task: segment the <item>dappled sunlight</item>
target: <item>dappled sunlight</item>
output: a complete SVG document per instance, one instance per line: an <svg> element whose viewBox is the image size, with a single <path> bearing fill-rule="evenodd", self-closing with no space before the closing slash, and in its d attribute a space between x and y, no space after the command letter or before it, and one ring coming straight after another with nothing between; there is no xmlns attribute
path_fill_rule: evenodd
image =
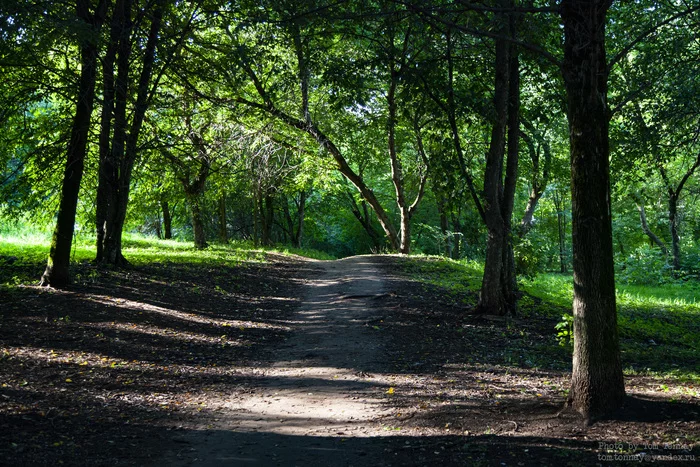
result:
<svg viewBox="0 0 700 467"><path fill-rule="evenodd" d="M66 295L71 295L78 299L138 312L147 312L160 314L171 318L203 324L211 325L225 328L229 327L242 329L249 328L274 329L288 331L288 327L268 323L227 319L217 319L204 316L195 312L184 312L143 302L131 300L123 298L103 295L65 291L56 291L55 293ZM281 296L278 301L289 301Z"/></svg>

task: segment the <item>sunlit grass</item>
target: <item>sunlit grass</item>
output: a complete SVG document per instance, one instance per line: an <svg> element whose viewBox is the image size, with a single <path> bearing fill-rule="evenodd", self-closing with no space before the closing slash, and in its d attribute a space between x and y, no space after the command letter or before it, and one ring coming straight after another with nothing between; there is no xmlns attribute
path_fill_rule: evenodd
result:
<svg viewBox="0 0 700 467"><path fill-rule="evenodd" d="M697 363L697 356L700 352L700 287L694 283L647 286L619 285L617 289L618 319L622 358L626 374L642 374L661 377L671 377L700 382L700 367ZM403 269L414 279L440 287L448 293L456 295L479 292L484 266L476 262L456 261L443 258L413 256L403 264ZM528 310L520 315L520 319L526 319L533 314L556 320L561 319L562 314L571 313L573 294L573 275L553 274L541 274L531 280L523 280L518 287L527 294L521 300L521 305ZM552 337L556 336L556 330L552 326Z"/></svg>
<svg viewBox="0 0 700 467"><path fill-rule="evenodd" d="M334 259L325 253L309 249L299 249L283 247L255 248L251 241L234 241L227 244L212 243L205 249L196 249L192 242L159 239L138 234L130 233L123 236L122 251L125 258L133 265L166 264L174 263L219 266L230 266L242 263L262 263L267 261L267 253L276 253L286 255L295 255L324 260ZM0 267L4 273L0 279L0 283L7 285L38 282L40 273L36 269L46 264L50 247L51 233L26 230L6 229L4 233L0 233ZM94 260L96 253L95 238L88 236L76 236L71 253L71 261L77 263Z"/></svg>
<svg viewBox="0 0 700 467"><path fill-rule="evenodd" d="M697 356L700 352L700 294L697 284L668 284L660 286L617 285L618 324L623 362L629 374L641 373L658 375L687 377L693 379L700 379L700 367L697 363ZM573 280L571 275L549 274L541 274L531 281L524 282L521 287L528 293L557 307L542 307L543 312L561 313L561 306L571 312L573 296Z"/></svg>
<svg viewBox="0 0 700 467"><path fill-rule="evenodd" d="M473 290L477 290L480 286L483 273L483 265L478 262L470 260L454 260L447 258L437 256L419 255L411 255L405 262L403 266L405 270L415 277L424 282L441 287L447 290L451 293L463 293Z"/></svg>

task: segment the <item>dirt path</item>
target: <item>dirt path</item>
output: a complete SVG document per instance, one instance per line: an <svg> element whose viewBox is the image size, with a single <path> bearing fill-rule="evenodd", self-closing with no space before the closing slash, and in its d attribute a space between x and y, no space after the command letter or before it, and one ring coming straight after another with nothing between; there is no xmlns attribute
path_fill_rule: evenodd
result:
<svg viewBox="0 0 700 467"><path fill-rule="evenodd" d="M257 381L248 393L223 400L215 410L220 417L204 429L190 432L178 440L184 447L164 464L174 465L327 465L332 460L333 465L365 465L369 462L378 466L384 449L378 436L386 433L381 420L389 416L392 410L384 404L391 382L381 375L385 361L375 325L381 322L381 303L387 296L381 275L367 255L330 262L321 262L324 271L320 278L308 282L305 299L292 325L294 333L276 352L270 366L257 372Z"/></svg>

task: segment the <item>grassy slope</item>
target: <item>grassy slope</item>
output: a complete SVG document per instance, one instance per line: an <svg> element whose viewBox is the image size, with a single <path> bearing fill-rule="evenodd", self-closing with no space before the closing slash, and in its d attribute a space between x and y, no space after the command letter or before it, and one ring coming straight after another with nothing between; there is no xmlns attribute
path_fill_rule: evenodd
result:
<svg viewBox="0 0 700 467"><path fill-rule="evenodd" d="M205 250L195 250L191 244L174 240L163 240L137 235L126 235L123 242L123 254L130 262L136 265L152 263L233 264L240 262L265 262L265 252L294 254L311 258L326 260L333 258L322 252L306 249L297 249L285 247L281 249L271 248L254 248L250 242L233 242L227 245L213 244ZM3 274L0 278L0 285L14 285L35 283L40 279L36 272L37 265L45 264L48 256L50 240L46 235L25 234L0 235L0 272L7 258L14 258L11 276ZM95 256L94 238L81 238L75 242L71 260L75 262L92 261Z"/></svg>

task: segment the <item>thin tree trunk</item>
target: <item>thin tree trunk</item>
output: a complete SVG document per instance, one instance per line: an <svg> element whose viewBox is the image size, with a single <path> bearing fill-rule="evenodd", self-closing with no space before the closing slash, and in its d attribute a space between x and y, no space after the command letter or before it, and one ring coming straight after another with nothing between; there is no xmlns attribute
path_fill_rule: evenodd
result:
<svg viewBox="0 0 700 467"><path fill-rule="evenodd" d="M609 119L607 103L608 74L605 47L605 27L609 0L563 0L561 7L565 38L564 62L562 68L568 100L567 111L569 123L572 189L572 236L574 279L574 344L573 367L570 395L571 405L589 421L609 413L621 405L625 397L625 391L620 358L617 322L610 199L609 164Z"/></svg>
<svg viewBox="0 0 700 467"><path fill-rule="evenodd" d="M444 247L443 252L446 257L451 258L452 256L452 243L451 239L448 234L449 227L447 214L445 211L445 205L444 201L437 200L437 207L440 219L440 227L443 239L444 239Z"/></svg>
<svg viewBox="0 0 700 467"><path fill-rule="evenodd" d="M252 211L253 217L253 243L256 248L260 245L260 227L259 204L259 199L261 195L259 188L255 188L253 195L253 207Z"/></svg>
<svg viewBox="0 0 700 467"><path fill-rule="evenodd" d="M218 222L219 229L218 231L219 241L223 243L228 243L227 215L226 200L226 193L224 192L220 195L218 204L219 224Z"/></svg>
<svg viewBox="0 0 700 467"><path fill-rule="evenodd" d="M502 176L506 139L506 131L508 120L508 114L509 46L505 39L498 38L496 42L496 69L494 103L496 111L496 118L493 124L489 151L487 155L484 183L484 217L487 229L487 241L484 270L480 295L476 311L483 314L504 315L507 311L506 298L503 294L503 287L504 247L507 243L507 232L503 221L501 204Z"/></svg>
<svg viewBox="0 0 700 467"><path fill-rule="evenodd" d="M162 201L160 203L163 215L163 231L164 229L163 235L165 239L172 239L172 221L169 204L167 201Z"/></svg>
<svg viewBox="0 0 700 467"><path fill-rule="evenodd" d="M640 216L640 220L642 231L648 236L650 240L653 245L657 245L661 250L665 256L669 255L668 254L668 249L665 243L649 228L647 220L646 213L644 205L644 201L640 195L634 192L631 197L634 200Z"/></svg>
<svg viewBox="0 0 700 467"><path fill-rule="evenodd" d="M54 230L47 265L40 282L42 286L64 287L70 282L69 270L70 264L70 255L73 237L79 191L84 169L84 162L87 150L88 137L96 84L96 72L99 50L99 31L104 21L108 4L107 0L100 0L95 13L91 14L89 10L90 2L86 0L76 0L76 11L78 19L90 26L90 37L84 38L80 48L81 71L75 112L67 154L56 226Z"/></svg>
<svg viewBox="0 0 700 467"><path fill-rule="evenodd" d="M567 267L565 249L565 231L566 227L563 209L563 197L559 195L555 189L553 196L553 199L557 213L558 238L560 270L561 273L567 273Z"/></svg>
<svg viewBox="0 0 700 467"><path fill-rule="evenodd" d="M674 271L679 271L681 267L680 237L678 233L678 223L679 225L677 208L678 200L677 193L669 196L668 204L669 208L669 226L672 244L672 262Z"/></svg>
<svg viewBox="0 0 700 467"><path fill-rule="evenodd" d="M148 105L151 80L156 51L164 10L163 0L156 2L151 18L151 23L143 58L143 65L139 78L132 122L128 134L122 134L121 126L126 130L125 109L126 102L122 103L120 98L117 99L117 107L124 106L124 110L116 110L115 115L115 140L117 140L117 129L119 127L118 152L113 159L119 165L119 175L111 194L115 206L111 211L111 221L107 221L106 240L104 251L104 257L107 262L116 266L124 265L127 261L122 254L122 235L125 222L128 204L132 171L137 157L137 146L140 133ZM128 58L124 63L121 50L119 57L119 68L117 80L117 95L124 91L124 99L128 82L130 63L128 59L130 52L124 45L124 55ZM129 12L131 8L129 0L125 0ZM123 68L125 76L120 78ZM125 40L130 44L130 37ZM122 84L125 90L120 91ZM123 143L123 152L121 148Z"/></svg>
<svg viewBox="0 0 700 467"><path fill-rule="evenodd" d="M294 234L294 243L295 247L300 248L302 247L302 243L304 223L305 211L306 207L307 191L301 190L299 197L299 201L297 205L297 225L296 230Z"/></svg>
<svg viewBox="0 0 700 467"><path fill-rule="evenodd" d="M100 129L99 144L99 153L98 184L96 196L96 262L102 262L104 258L104 242L106 231L106 223L109 218L111 185L117 177L111 151L112 127L112 121L114 117L115 105L115 84L114 69L120 38L124 33L124 1L118 0L115 6L110 29L110 41L108 45L102 67L103 81L103 100Z"/></svg>
<svg viewBox="0 0 700 467"><path fill-rule="evenodd" d="M524 119L524 126L528 129L531 135L520 133L527 146L533 166L530 195L517 233L519 238L523 238L533 228L534 213L540 200L544 193L549 181L551 166L551 149L548 141L543 136L537 136L540 141L536 148L532 137L537 134L533 125ZM539 174L540 162L540 157L539 150L542 146L544 153L544 164L541 179Z"/></svg>

